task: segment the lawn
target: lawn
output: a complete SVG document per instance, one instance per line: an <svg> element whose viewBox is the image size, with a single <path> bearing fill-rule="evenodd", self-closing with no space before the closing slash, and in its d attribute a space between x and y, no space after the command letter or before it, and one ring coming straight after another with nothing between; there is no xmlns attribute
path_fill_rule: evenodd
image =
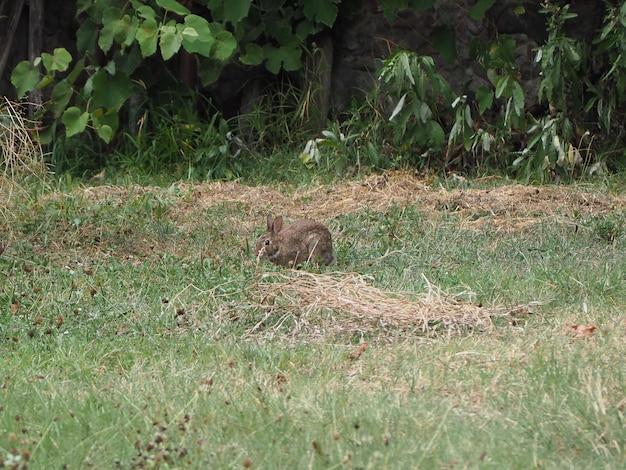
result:
<svg viewBox="0 0 626 470"><path fill-rule="evenodd" d="M255 185L247 182L181 183L155 186L97 181L80 185L67 180L3 177L0 194L0 463L9 468L363 468L381 469L446 468L601 468L626 468L626 316L626 189L622 180L607 180L569 186L525 186L499 179L449 181L399 172L323 183ZM256 261L252 249L269 213L283 214L288 222L308 216L326 224L333 235L337 264L329 267L306 264L299 272Z"/></svg>

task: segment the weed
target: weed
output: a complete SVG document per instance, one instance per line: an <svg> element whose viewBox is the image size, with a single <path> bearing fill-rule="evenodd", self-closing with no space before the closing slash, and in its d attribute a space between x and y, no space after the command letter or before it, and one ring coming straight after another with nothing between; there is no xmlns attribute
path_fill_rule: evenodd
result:
<svg viewBox="0 0 626 470"><path fill-rule="evenodd" d="M612 215L608 216L604 215L600 215L592 218L585 223L592 228L593 232L597 237L610 243L614 243L624 236L625 231L624 220L622 216L616 215L617 216Z"/></svg>

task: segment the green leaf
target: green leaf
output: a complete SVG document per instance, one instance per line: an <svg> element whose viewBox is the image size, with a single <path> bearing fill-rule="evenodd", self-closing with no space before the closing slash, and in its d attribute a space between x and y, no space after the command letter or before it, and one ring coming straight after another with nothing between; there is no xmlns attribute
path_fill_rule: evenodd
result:
<svg viewBox="0 0 626 470"><path fill-rule="evenodd" d="M159 44L162 56L164 60L168 60L176 54L182 45L183 37L177 30L176 26L171 22L160 27L160 40Z"/></svg>
<svg viewBox="0 0 626 470"><path fill-rule="evenodd" d="M477 0L477 2L471 7L470 12L470 17L475 20L482 20L485 16L488 9L492 7L496 0Z"/></svg>
<svg viewBox="0 0 626 470"><path fill-rule="evenodd" d="M508 97L508 94L505 94L506 91L508 86L510 77L508 76L503 76L498 79L498 80L496 84L496 88L495 95L496 98L500 98L502 96Z"/></svg>
<svg viewBox="0 0 626 470"><path fill-rule="evenodd" d="M379 3L385 17L389 23L393 22L397 13L401 10L407 8L410 0L380 0Z"/></svg>
<svg viewBox="0 0 626 470"><path fill-rule="evenodd" d="M108 75L115 75L116 71L116 65L115 61L112 60L108 62L103 68L105 70L110 74Z"/></svg>
<svg viewBox="0 0 626 470"><path fill-rule="evenodd" d="M102 24L105 26L110 23L117 21L123 14L121 9L114 6L108 6L103 9L102 16ZM108 4L110 5L110 2L100 2L103 6Z"/></svg>
<svg viewBox="0 0 626 470"><path fill-rule="evenodd" d="M89 118L89 113L85 111L84 113L80 108L74 106L67 109L63 115L62 121L66 128L66 135L69 137L84 131L87 125Z"/></svg>
<svg viewBox="0 0 626 470"><path fill-rule="evenodd" d="M194 29L197 33L201 39L206 36L213 36L211 31L207 20L197 15L192 14L185 17L184 24L189 27Z"/></svg>
<svg viewBox="0 0 626 470"><path fill-rule="evenodd" d="M304 2L303 10L305 15L309 20L324 24L330 27L332 27L336 19L338 10L334 0L319 0L315 1L310 1Z"/></svg>
<svg viewBox="0 0 626 470"><path fill-rule="evenodd" d="M296 36L302 41L304 41L310 36L320 31L324 27L319 23L315 23L305 18L298 22L295 32Z"/></svg>
<svg viewBox="0 0 626 470"><path fill-rule="evenodd" d="M72 60L72 56L66 49L62 48L55 48L52 55L47 53L42 53L41 56L42 61L47 72L58 71L62 72L66 70L69 66Z"/></svg>
<svg viewBox="0 0 626 470"><path fill-rule="evenodd" d="M22 61L14 69L11 76L11 82L17 90L17 95L18 99L23 98L27 92L36 88L37 84L40 80L40 74L39 69L28 61Z"/></svg>
<svg viewBox="0 0 626 470"><path fill-rule="evenodd" d="M96 128L97 133L100 138L106 143L108 144L111 140L114 134L113 130L110 126L105 124Z"/></svg>
<svg viewBox="0 0 626 470"><path fill-rule="evenodd" d="M296 36L294 36L292 27L290 22L286 22L282 21L274 22L271 21L266 23L266 28L269 34L276 39L281 46L292 44L295 42L299 42Z"/></svg>
<svg viewBox="0 0 626 470"><path fill-rule="evenodd" d="M182 44L185 50L191 53L197 53L207 57L211 57L215 41L213 34L210 29L209 24L205 19L196 15L189 15L185 18L184 25L177 25L183 39Z"/></svg>
<svg viewBox="0 0 626 470"><path fill-rule="evenodd" d="M207 58L212 57L215 44L215 39L211 36L207 36L203 37L203 40L192 40L187 36L183 32L183 41L182 43L183 47L187 52L200 54Z"/></svg>
<svg viewBox="0 0 626 470"><path fill-rule="evenodd" d="M447 63L453 63L457 58L455 29L443 26L439 26L433 29L433 43L435 48Z"/></svg>
<svg viewBox="0 0 626 470"><path fill-rule="evenodd" d="M76 64L72 70L65 79L68 83L73 85L76 80L81 73L84 69L85 58L83 56Z"/></svg>
<svg viewBox="0 0 626 470"><path fill-rule="evenodd" d="M122 73L126 75L131 76L142 63L142 56L140 48L137 44L133 44L131 47L118 50L113 57L113 60L116 66L117 73Z"/></svg>
<svg viewBox="0 0 626 470"><path fill-rule="evenodd" d="M266 12L279 10L283 7L284 3L284 0L259 0L259 4L261 9Z"/></svg>
<svg viewBox="0 0 626 470"><path fill-rule="evenodd" d="M119 126L119 120L118 113L114 110L109 110L105 113L102 108L97 108L91 115L93 126L99 137L107 143L109 143L112 138L115 134Z"/></svg>
<svg viewBox="0 0 626 470"><path fill-rule="evenodd" d="M439 123L435 121L430 121L429 125L428 142L429 147L435 149L441 149L445 142L445 133L443 129Z"/></svg>
<svg viewBox="0 0 626 470"><path fill-rule="evenodd" d="M81 24L76 34L76 45L80 56L89 53L93 54L95 51L95 46L97 42L99 31L99 26L90 18L86 18Z"/></svg>
<svg viewBox="0 0 626 470"><path fill-rule="evenodd" d="M432 112L429 105L425 102L421 102L419 109L419 117L421 122L424 123L428 122L431 118L433 113Z"/></svg>
<svg viewBox="0 0 626 470"><path fill-rule="evenodd" d="M134 42L136 34L138 27L138 21L136 17L131 17L128 15L124 15L117 23L115 31L115 40L120 44L126 47L130 46Z"/></svg>
<svg viewBox="0 0 626 470"><path fill-rule="evenodd" d="M53 105L53 109L56 116L61 116L68 104L72 96L73 92L73 88L69 82L65 79L57 83L53 89L51 96Z"/></svg>
<svg viewBox="0 0 626 470"><path fill-rule="evenodd" d="M512 95L514 107L517 115L522 117L524 110L524 104L525 98L523 90L519 83L516 81L512 81Z"/></svg>
<svg viewBox="0 0 626 470"><path fill-rule="evenodd" d="M140 46L142 56L145 58L155 54L157 49L158 35L158 27L157 22L153 19L147 19L141 23L136 33L136 38Z"/></svg>
<svg viewBox="0 0 626 470"><path fill-rule="evenodd" d="M246 44L246 51L245 55L241 56L239 60L246 65L259 65L264 59L264 55L263 48L253 43Z"/></svg>
<svg viewBox="0 0 626 470"><path fill-rule="evenodd" d="M240 22L244 18L248 15L248 12L252 3L252 0L229 0L224 2L224 20L236 24Z"/></svg>
<svg viewBox="0 0 626 470"><path fill-rule="evenodd" d="M101 70L94 75L92 80L93 94L92 100L95 108L100 107L111 109L119 110L126 101L133 94L133 84L129 77L119 72L114 76L110 76L105 70Z"/></svg>
<svg viewBox="0 0 626 470"><path fill-rule="evenodd" d="M220 31L215 38L214 57L219 60L224 61L231 57L237 46L237 42L234 36L228 31Z"/></svg>
<svg viewBox="0 0 626 470"><path fill-rule="evenodd" d="M272 46L264 46L264 52L267 58L266 67L271 73L277 74L282 68L287 71L291 71L299 69L301 65L300 59L301 53L300 49L296 46L286 46L277 48Z"/></svg>
<svg viewBox="0 0 626 470"><path fill-rule="evenodd" d="M400 99L394 108L389 118L389 121L391 121L401 112L404 107L404 105L407 94L405 93Z"/></svg>
<svg viewBox="0 0 626 470"><path fill-rule="evenodd" d="M183 36L183 40L186 40L190 42L195 42L198 38L199 40L200 36L195 28L188 26L179 25L176 27Z"/></svg>
<svg viewBox="0 0 626 470"><path fill-rule="evenodd" d="M155 20L156 18L156 14L154 10L149 6L145 5L141 5L136 8L137 13L140 17L147 20L148 19Z"/></svg>
<svg viewBox="0 0 626 470"><path fill-rule="evenodd" d="M180 4L174 0L156 0L156 4L168 11L171 11L181 16L188 15L191 13L188 8Z"/></svg>
<svg viewBox="0 0 626 470"><path fill-rule="evenodd" d="M102 19L103 26L98 39L98 45L103 52L107 53L113 44L115 33L115 26L119 19L122 15L122 11L118 8L114 7L109 7L104 10L103 15L103 21Z"/></svg>
<svg viewBox="0 0 626 470"><path fill-rule="evenodd" d="M77 0L76 3L76 11L77 15L83 13L89 9L93 5L93 1L91 0Z"/></svg>
<svg viewBox="0 0 626 470"><path fill-rule="evenodd" d="M203 86L207 86L216 81L220 74L224 66L223 62L212 59L205 59L200 62L198 69L198 75L203 85Z"/></svg>
<svg viewBox="0 0 626 470"><path fill-rule="evenodd" d="M398 56L397 56L401 66L401 70L405 73L403 78L408 78L412 85L416 85L415 77L414 77L411 64L409 60L409 53L406 51L400 51Z"/></svg>
<svg viewBox="0 0 626 470"><path fill-rule="evenodd" d="M494 96L493 92L486 86L481 86L476 92L476 98L478 102L479 114L482 115L486 110L491 108L493 104L493 100Z"/></svg>

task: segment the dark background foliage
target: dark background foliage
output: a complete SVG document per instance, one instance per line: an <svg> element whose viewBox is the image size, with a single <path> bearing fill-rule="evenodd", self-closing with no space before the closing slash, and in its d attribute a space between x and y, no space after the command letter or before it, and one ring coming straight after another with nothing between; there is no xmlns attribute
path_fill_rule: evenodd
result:
<svg viewBox="0 0 626 470"><path fill-rule="evenodd" d="M6 45L0 56L0 93L10 99L25 99L32 103L31 113L42 122L39 134L49 150L49 161L59 170L96 171L105 166L153 172L170 168L179 175L195 178L231 178L251 168L305 164L341 172L410 165L422 169L469 171L503 171L534 180L560 180L622 168L626 10L615 1L529 2L505 0L325 0L321 1L253 0L148 0L120 1L61 0L54 2L0 0L0 42ZM302 156L286 159L285 152Z"/></svg>

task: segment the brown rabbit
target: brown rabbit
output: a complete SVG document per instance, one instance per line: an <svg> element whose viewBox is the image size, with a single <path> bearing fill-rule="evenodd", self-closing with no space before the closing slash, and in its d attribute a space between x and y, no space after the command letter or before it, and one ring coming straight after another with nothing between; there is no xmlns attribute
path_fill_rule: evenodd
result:
<svg viewBox="0 0 626 470"><path fill-rule="evenodd" d="M267 232L257 240L255 250L258 259L268 258L272 263L287 267L296 267L303 262L312 261L316 258L321 258L326 265L334 264L336 259L333 253L331 234L323 224L309 219L299 220L287 227L283 228L283 216L278 216L274 219L271 215L267 215Z"/></svg>

